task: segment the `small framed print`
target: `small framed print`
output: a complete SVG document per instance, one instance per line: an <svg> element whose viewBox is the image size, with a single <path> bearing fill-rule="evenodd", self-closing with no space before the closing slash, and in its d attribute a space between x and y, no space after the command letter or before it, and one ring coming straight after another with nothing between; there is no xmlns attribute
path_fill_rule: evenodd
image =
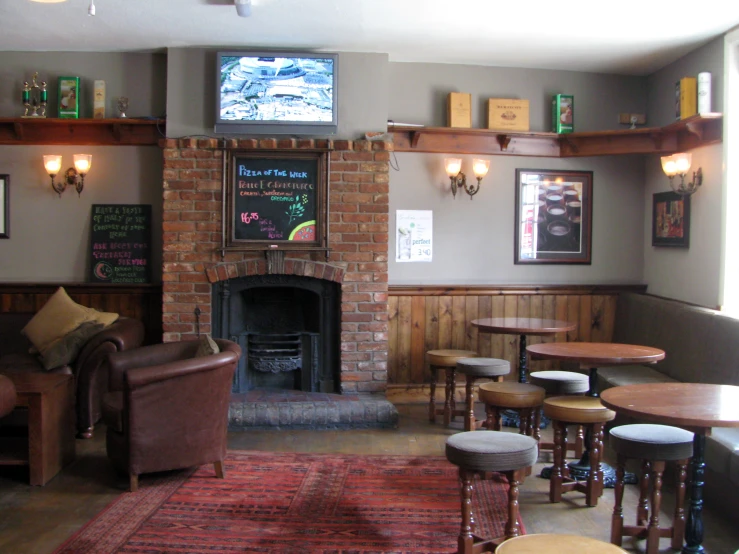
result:
<svg viewBox="0 0 739 554"><path fill-rule="evenodd" d="M653 193L652 236L652 246L667 246L689 248L690 223L690 195L680 195L673 192Z"/></svg>
<svg viewBox="0 0 739 554"><path fill-rule="evenodd" d="M589 171L572 171L516 169L516 175L514 264L591 264L591 243L593 188L593 173Z"/></svg>
<svg viewBox="0 0 739 554"><path fill-rule="evenodd" d="M80 77L59 77L58 114L59 118L79 118L79 109Z"/></svg>
<svg viewBox="0 0 739 554"><path fill-rule="evenodd" d="M9 175L0 175L0 239L9 239L9 215L10 211L9 206Z"/></svg>

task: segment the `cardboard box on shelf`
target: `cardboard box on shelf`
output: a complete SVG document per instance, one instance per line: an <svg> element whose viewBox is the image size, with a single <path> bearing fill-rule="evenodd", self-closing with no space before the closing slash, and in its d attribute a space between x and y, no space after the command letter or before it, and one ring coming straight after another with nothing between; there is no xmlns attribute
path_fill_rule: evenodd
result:
<svg viewBox="0 0 739 554"><path fill-rule="evenodd" d="M488 129L497 130L520 131L524 132L529 131L529 100L519 99L492 98L488 100Z"/></svg>
<svg viewBox="0 0 739 554"><path fill-rule="evenodd" d="M552 100L552 131L556 133L570 133L574 132L574 95L555 94Z"/></svg>
<svg viewBox="0 0 739 554"><path fill-rule="evenodd" d="M694 77L683 77L676 83L675 90L675 109L676 120L684 119L697 114L697 79Z"/></svg>
<svg viewBox="0 0 739 554"><path fill-rule="evenodd" d="M447 111L447 127L471 128L471 93L461 93L453 92L448 94Z"/></svg>
<svg viewBox="0 0 739 554"><path fill-rule="evenodd" d="M93 118L98 119L105 119L105 81L101 80L94 80L94 91Z"/></svg>

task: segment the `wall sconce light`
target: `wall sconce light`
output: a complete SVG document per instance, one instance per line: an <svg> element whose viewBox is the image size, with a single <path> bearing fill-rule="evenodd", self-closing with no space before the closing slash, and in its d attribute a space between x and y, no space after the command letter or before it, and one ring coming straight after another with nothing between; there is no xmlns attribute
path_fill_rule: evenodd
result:
<svg viewBox="0 0 739 554"><path fill-rule="evenodd" d="M461 170L462 160L458 158L445 158L445 169L450 179L453 196L456 197L457 189L461 188L472 197L479 191L481 181L488 172L490 161L481 159L473 159L473 171L477 180L477 185L468 185L466 181L466 176Z"/></svg>
<svg viewBox="0 0 739 554"><path fill-rule="evenodd" d="M702 169L700 168L693 172L693 179L689 182L685 183L685 177L691 167L692 157L691 153L677 153L670 156L665 156L661 157L662 168L664 172L668 177L673 191L681 195L691 195L696 192L702 183ZM680 181L677 185L673 177L680 175Z"/></svg>
<svg viewBox="0 0 739 554"><path fill-rule="evenodd" d="M84 179L91 166L91 160L92 156L89 154L75 154L73 157L74 167L67 168L62 181L57 183L54 179L61 169L62 159L61 155L43 155L44 166L51 179L51 185L53 190L61 197L67 186L74 185L79 197L83 189L84 185Z"/></svg>

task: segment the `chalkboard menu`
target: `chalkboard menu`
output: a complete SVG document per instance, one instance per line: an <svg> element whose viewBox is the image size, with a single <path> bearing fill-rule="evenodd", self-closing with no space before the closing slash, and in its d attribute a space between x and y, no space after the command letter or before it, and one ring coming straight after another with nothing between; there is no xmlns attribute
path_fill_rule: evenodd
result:
<svg viewBox="0 0 739 554"><path fill-rule="evenodd" d="M95 204L92 207L91 236L91 278L92 282L121 283L147 283L151 281L151 205Z"/></svg>
<svg viewBox="0 0 739 554"><path fill-rule="evenodd" d="M282 249L314 249L326 246L327 174L326 165L327 152L312 151L260 152L236 152L232 154L229 166L231 178L226 190L227 206L226 246L238 249L271 248Z"/></svg>

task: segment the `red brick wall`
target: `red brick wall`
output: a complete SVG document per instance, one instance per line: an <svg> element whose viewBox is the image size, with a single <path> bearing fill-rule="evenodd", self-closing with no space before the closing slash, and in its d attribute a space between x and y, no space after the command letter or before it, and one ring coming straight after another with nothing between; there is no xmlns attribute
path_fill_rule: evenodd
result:
<svg viewBox="0 0 739 554"><path fill-rule="evenodd" d="M391 144L384 142L299 139L226 140L226 147L244 150L279 150L332 147L329 181L330 241L331 251L328 263L323 253L286 252L285 273L315 277L341 283L341 391L355 393L385 392L387 382L388 334L387 284L389 201L389 159ZM266 266L263 254L256 252L230 252L224 258L215 250L221 246L221 221L223 158L221 141L214 139L168 139L164 147L163 280L163 341L187 340L195 337L195 306L201 307L201 332L211 332L211 284L219 281L240 276L265 274Z"/></svg>

